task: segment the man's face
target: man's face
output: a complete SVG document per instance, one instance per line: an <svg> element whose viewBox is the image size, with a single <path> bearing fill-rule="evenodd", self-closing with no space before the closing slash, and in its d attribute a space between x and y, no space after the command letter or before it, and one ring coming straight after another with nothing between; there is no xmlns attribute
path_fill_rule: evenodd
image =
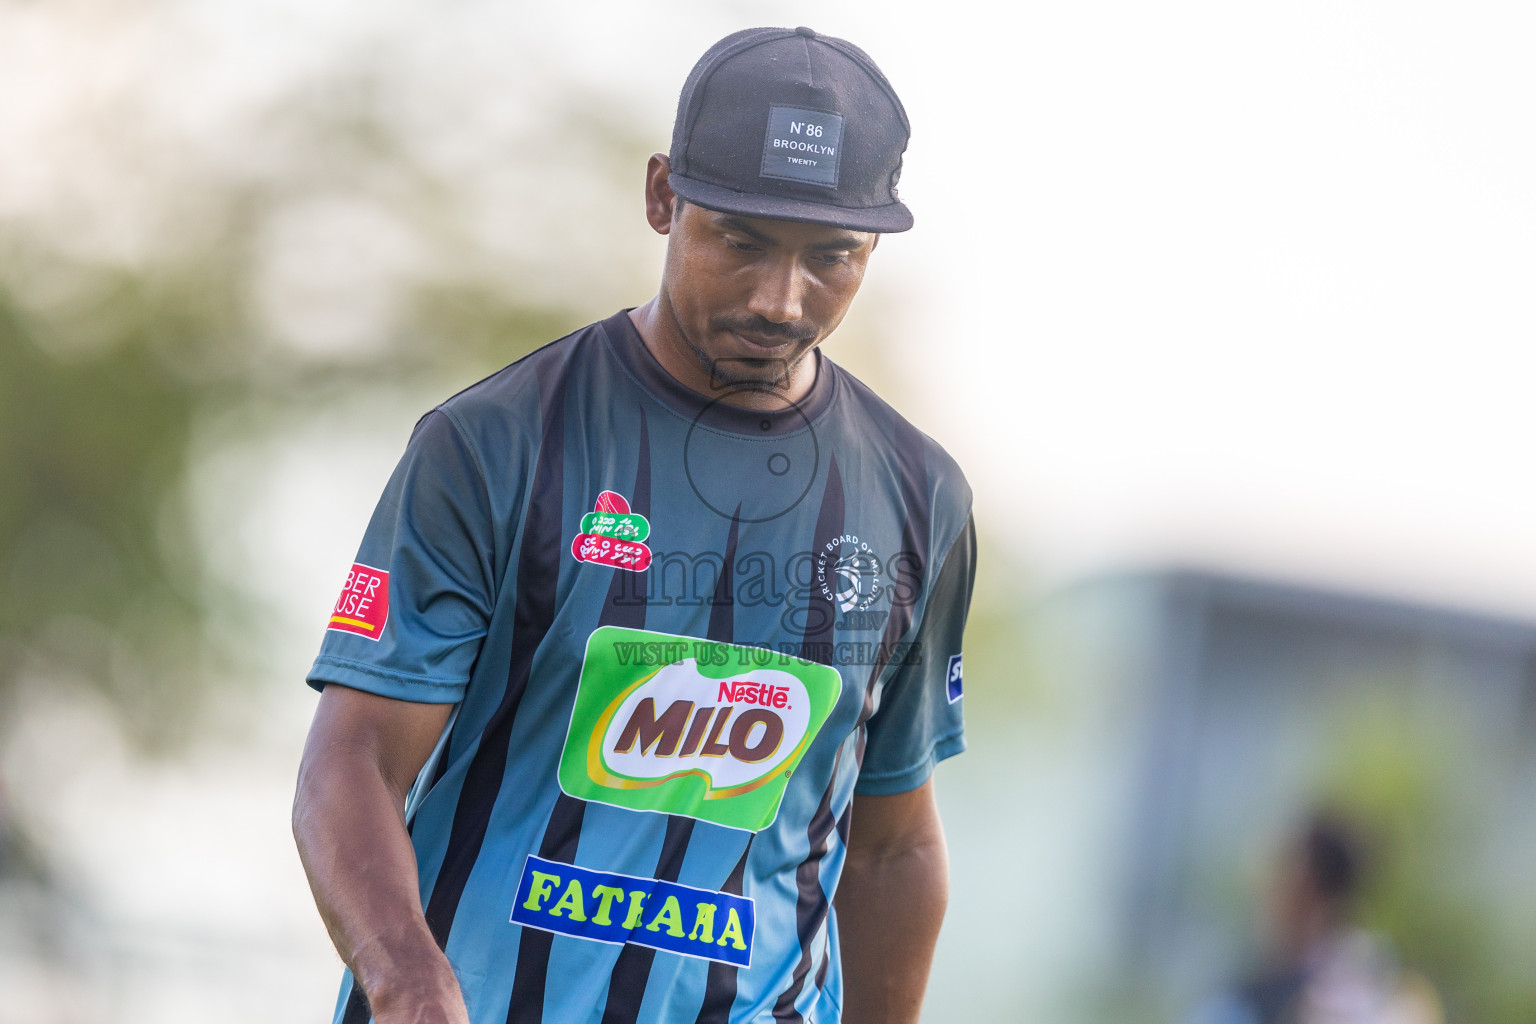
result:
<svg viewBox="0 0 1536 1024"><path fill-rule="evenodd" d="M803 358L841 323L858 289L878 235L813 224L754 218L712 211L689 203L672 216L662 289L685 361L695 362L700 376L681 381L705 392L727 388L790 389L804 371Z"/></svg>

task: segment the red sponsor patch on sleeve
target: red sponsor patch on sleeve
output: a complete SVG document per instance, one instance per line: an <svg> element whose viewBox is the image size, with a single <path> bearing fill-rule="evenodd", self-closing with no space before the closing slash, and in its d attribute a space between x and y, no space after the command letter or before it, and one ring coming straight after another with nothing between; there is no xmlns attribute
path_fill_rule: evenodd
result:
<svg viewBox="0 0 1536 1024"><path fill-rule="evenodd" d="M356 562L350 570L328 624L329 629L356 634L377 641L383 631L388 615L389 596L388 585L388 572Z"/></svg>

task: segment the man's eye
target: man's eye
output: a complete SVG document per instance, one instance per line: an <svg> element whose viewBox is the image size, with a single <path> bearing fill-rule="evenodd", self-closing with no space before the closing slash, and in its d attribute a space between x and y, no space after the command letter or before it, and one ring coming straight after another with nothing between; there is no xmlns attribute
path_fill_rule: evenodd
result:
<svg viewBox="0 0 1536 1024"><path fill-rule="evenodd" d="M733 239L728 237L724 239L727 246L732 249L744 252L755 252L760 251L760 246L752 242Z"/></svg>
<svg viewBox="0 0 1536 1024"><path fill-rule="evenodd" d="M824 265L829 266L833 266L847 263L849 258L849 253L845 251L838 251L818 254L816 258Z"/></svg>

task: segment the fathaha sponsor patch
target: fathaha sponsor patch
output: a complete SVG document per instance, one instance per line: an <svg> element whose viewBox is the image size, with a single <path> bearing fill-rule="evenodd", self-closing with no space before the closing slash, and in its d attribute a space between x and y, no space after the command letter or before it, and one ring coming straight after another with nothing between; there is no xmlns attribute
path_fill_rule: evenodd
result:
<svg viewBox="0 0 1536 1024"><path fill-rule="evenodd" d="M836 704L842 685L837 669L772 651L656 632L603 626L589 637L559 772L561 788L575 798L621 807L681 815L755 833L776 818L789 777Z"/></svg>
<svg viewBox="0 0 1536 1024"><path fill-rule="evenodd" d="M759 176L834 187L838 186L844 119L839 113L775 105L771 105Z"/></svg>
<svg viewBox="0 0 1536 1024"><path fill-rule="evenodd" d="M328 629L351 633L378 641L387 621L389 604L388 571L355 562L350 570L328 624Z"/></svg>
<svg viewBox="0 0 1536 1024"><path fill-rule="evenodd" d="M587 869L530 855L525 862L509 920L515 923L590 940L615 944L629 943L750 968L755 925L755 904L751 898L655 879Z"/></svg>

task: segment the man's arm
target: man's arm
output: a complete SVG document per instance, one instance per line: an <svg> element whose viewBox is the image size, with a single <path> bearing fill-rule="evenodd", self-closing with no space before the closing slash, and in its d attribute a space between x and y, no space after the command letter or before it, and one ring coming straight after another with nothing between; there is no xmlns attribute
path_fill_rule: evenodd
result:
<svg viewBox="0 0 1536 1024"><path fill-rule="evenodd" d="M293 810L293 829L298 849L319 909L334 944L367 996L377 1024L469 1024L464 999L451 967L429 931L420 902L416 858L403 818L406 793L441 735L452 705L402 702L333 684L325 686L304 750Z"/></svg>
<svg viewBox="0 0 1536 1024"><path fill-rule="evenodd" d="M856 795L845 865L835 898L844 968L844 1024L917 1024L934 949L948 898L948 855L930 779L917 789L897 795Z"/></svg>

